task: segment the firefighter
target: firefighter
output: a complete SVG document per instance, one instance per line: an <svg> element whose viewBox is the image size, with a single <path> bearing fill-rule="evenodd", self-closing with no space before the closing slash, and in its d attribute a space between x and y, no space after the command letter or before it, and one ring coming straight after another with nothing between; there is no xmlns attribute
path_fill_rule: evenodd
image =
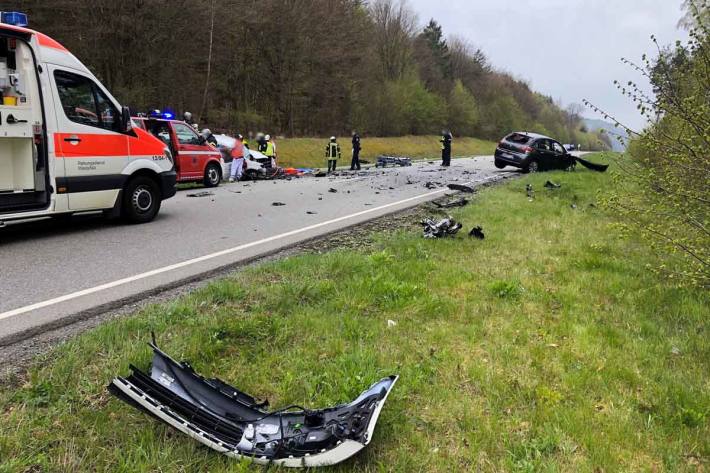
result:
<svg viewBox="0 0 710 473"><path fill-rule="evenodd" d="M328 144L325 151L328 164L328 172L335 172L337 165L337 161L341 156L341 151L340 146L337 142L336 137L332 136Z"/></svg>
<svg viewBox="0 0 710 473"><path fill-rule="evenodd" d="M218 142L216 138L214 136L210 129L206 128L202 130L201 135L205 140L205 142L213 146L214 147L218 147Z"/></svg>
<svg viewBox="0 0 710 473"><path fill-rule="evenodd" d="M442 167L449 167L451 163L452 146L452 142L453 138L450 132L445 129L442 133L441 145L442 151Z"/></svg>
<svg viewBox="0 0 710 473"><path fill-rule="evenodd" d="M361 170L361 167L359 157L361 149L361 140L359 134L355 131L353 131L352 136L352 157L351 170Z"/></svg>
<svg viewBox="0 0 710 473"><path fill-rule="evenodd" d="M264 148L263 154L269 158L269 167L275 165L277 157L276 148L276 143L272 140L271 135L266 134L264 138L264 144L263 148Z"/></svg>

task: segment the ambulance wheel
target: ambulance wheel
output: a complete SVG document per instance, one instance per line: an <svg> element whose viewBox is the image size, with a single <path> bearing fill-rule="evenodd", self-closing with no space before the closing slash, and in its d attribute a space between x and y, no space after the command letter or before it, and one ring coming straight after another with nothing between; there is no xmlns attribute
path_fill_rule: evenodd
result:
<svg viewBox="0 0 710 473"><path fill-rule="evenodd" d="M205 168L204 183L204 187L216 187L220 184L222 176L220 167L216 163L211 163Z"/></svg>
<svg viewBox="0 0 710 473"><path fill-rule="evenodd" d="M123 196L123 210L122 215L124 219L131 223L146 223L152 221L157 214L161 206L161 194L158 185L154 180L144 176L137 176L129 181L125 189Z"/></svg>

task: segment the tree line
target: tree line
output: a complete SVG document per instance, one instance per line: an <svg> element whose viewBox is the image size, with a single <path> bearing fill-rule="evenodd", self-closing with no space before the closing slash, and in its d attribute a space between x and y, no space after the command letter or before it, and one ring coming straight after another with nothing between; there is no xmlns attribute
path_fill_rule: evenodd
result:
<svg viewBox="0 0 710 473"><path fill-rule="evenodd" d="M404 0L121 0L0 0L0 9L28 11L32 27L49 34L69 48L104 82L120 101L137 110L172 108L178 111L190 110L204 123L224 129L267 129L294 137L346 133L354 129L374 136L439 133L445 127L457 134L498 140L512 130L528 130L548 134L564 142L581 143L588 148L609 140L605 135L585 132L577 108L562 109L553 99L532 91L527 83L495 69L484 53L461 38L448 38L434 19L424 27Z"/></svg>

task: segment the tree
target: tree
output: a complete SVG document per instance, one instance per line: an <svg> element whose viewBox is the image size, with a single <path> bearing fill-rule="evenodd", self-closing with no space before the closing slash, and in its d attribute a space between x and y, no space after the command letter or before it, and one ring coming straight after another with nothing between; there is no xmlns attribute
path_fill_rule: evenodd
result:
<svg viewBox="0 0 710 473"><path fill-rule="evenodd" d="M624 61L645 76L653 84L654 96L649 96L634 82L616 83L621 92L636 103L641 113L651 123L645 131L634 131L615 120L617 126L622 127L635 138L629 146L630 161L618 163L622 170L622 190L611 197L608 204L619 213L626 225L634 225L658 251L663 260L656 269L666 275L687 284L710 285L710 156L710 102L708 98L708 84L710 76L710 29L700 21L697 28L690 30L690 39L687 44L678 43L674 50L665 50L653 39L659 54L656 60L644 57L640 66L628 60ZM692 4L696 15L700 18L709 11L704 1ZM589 104L595 110L609 119L614 119L602 110Z"/></svg>
<svg viewBox="0 0 710 473"><path fill-rule="evenodd" d="M474 136L478 123L479 113L475 97L463 84L460 80L457 80L451 92L448 103L448 126L456 135Z"/></svg>

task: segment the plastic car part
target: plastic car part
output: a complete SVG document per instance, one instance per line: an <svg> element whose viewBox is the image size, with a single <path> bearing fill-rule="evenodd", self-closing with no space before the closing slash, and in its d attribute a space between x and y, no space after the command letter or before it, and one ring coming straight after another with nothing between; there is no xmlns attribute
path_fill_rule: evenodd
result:
<svg viewBox="0 0 710 473"><path fill-rule="evenodd" d="M197 374L187 362L177 362L161 351L153 341L150 345L154 352L150 376L132 365L132 375L126 378L116 377L108 387L109 391L123 401L153 416L216 451L234 458L247 457L260 464L272 464L287 467L313 467L333 465L350 458L369 444L382 408L398 377L391 376L376 383L350 403L319 410L309 410L294 406L271 412L264 410L268 403L259 403L252 397L218 379L208 379Z"/></svg>
<svg viewBox="0 0 710 473"><path fill-rule="evenodd" d="M438 221L438 222L430 218L425 219L421 223L424 228L424 237L428 239L443 238L456 235L462 229L462 224L457 222L453 218L449 217Z"/></svg>
<svg viewBox="0 0 710 473"><path fill-rule="evenodd" d="M575 157L576 161L578 162L588 169L599 172L604 172L608 169L609 165L599 164L588 161L579 157Z"/></svg>

